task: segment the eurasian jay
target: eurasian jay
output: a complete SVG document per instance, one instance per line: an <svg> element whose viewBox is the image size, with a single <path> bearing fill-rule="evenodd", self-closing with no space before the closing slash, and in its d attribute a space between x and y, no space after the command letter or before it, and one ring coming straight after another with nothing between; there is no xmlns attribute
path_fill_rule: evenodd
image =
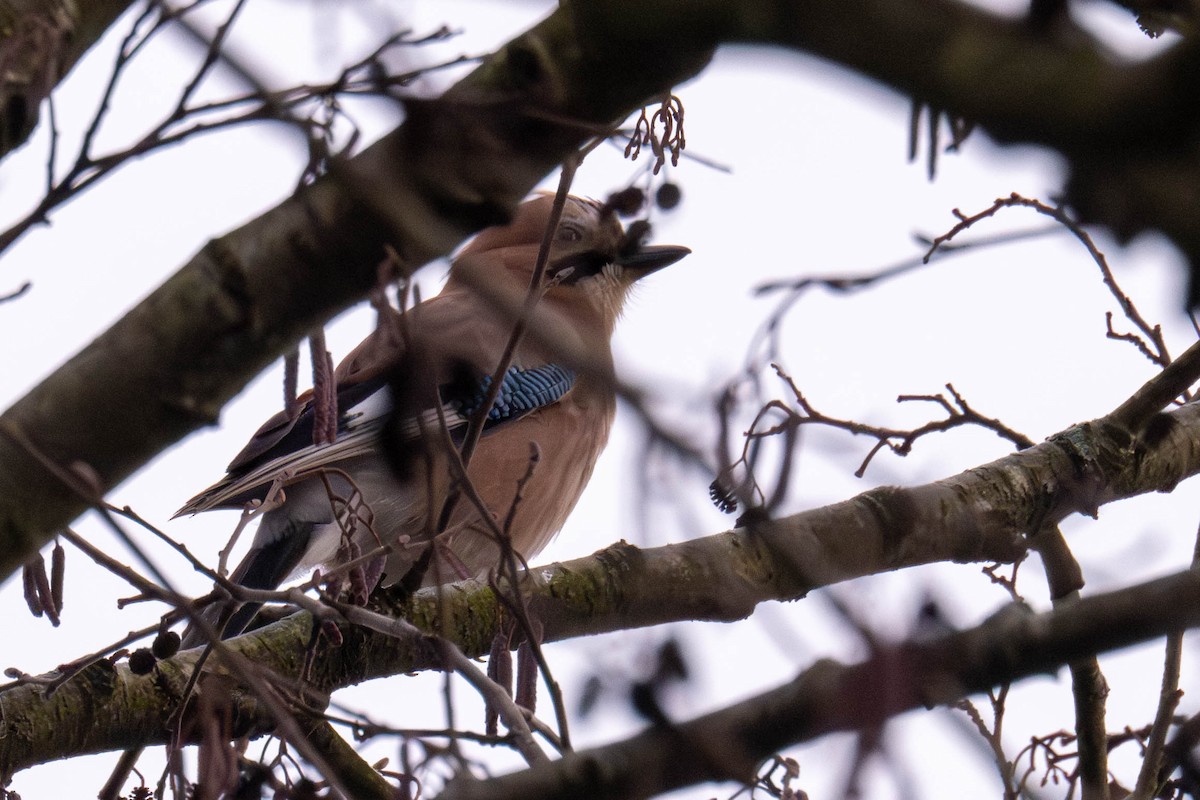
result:
<svg viewBox="0 0 1200 800"><path fill-rule="evenodd" d="M480 575L497 566L500 553L496 531L506 528L514 550L527 560L538 554L561 528L579 498L606 443L615 412L610 337L631 285L638 279L687 255L686 247L642 245L633 226L627 235L610 205L569 196L549 248L540 296L530 308L530 284L552 214L553 196L540 196L521 205L510 224L483 230L455 256L441 293L403 313L387 308L376 330L346 357L336 369L337 431L331 444L313 444L318 409L310 394L302 396L298 413L280 413L264 424L229 466L226 477L185 504L176 516L221 508L240 508L282 486L282 501L262 515L251 549L230 578L245 587L270 589L314 566L335 564L350 552L366 552L390 544L381 579L385 585L416 575L426 585ZM467 467L468 490L453 479L454 450L463 443L471 418L478 415L523 309L528 330L514 351ZM225 637L241 633L257 611L256 604L234 611L223 607Z"/></svg>

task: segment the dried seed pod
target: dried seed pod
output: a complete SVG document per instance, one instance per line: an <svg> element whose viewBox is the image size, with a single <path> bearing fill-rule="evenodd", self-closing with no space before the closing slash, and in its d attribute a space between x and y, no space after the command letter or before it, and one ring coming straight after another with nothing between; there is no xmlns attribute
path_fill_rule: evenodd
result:
<svg viewBox="0 0 1200 800"><path fill-rule="evenodd" d="M631 216L639 212L645 203L645 193L640 189L633 186L611 194L608 198L605 205L621 216Z"/></svg>
<svg viewBox="0 0 1200 800"><path fill-rule="evenodd" d="M682 194L681 189L677 184L670 182L664 182L657 190L655 196L655 203L660 209L667 210L671 210L678 206L681 201Z"/></svg>
<svg viewBox="0 0 1200 800"><path fill-rule="evenodd" d="M129 667L131 672L136 675L147 675L153 670L157 662L157 660L149 648L140 648L130 654L128 660Z"/></svg>
<svg viewBox="0 0 1200 800"><path fill-rule="evenodd" d="M151 647L151 651L154 656L159 659L166 659L172 657L178 652L181 642L181 638L179 634L173 631L161 631L155 638Z"/></svg>

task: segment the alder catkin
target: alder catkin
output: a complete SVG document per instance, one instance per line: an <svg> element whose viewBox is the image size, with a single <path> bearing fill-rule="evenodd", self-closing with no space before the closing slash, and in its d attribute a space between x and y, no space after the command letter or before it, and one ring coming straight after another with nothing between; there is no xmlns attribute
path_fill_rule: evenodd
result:
<svg viewBox="0 0 1200 800"><path fill-rule="evenodd" d="M65 567L65 549L57 541L52 551L50 586L53 606L57 614L61 614L63 607Z"/></svg>

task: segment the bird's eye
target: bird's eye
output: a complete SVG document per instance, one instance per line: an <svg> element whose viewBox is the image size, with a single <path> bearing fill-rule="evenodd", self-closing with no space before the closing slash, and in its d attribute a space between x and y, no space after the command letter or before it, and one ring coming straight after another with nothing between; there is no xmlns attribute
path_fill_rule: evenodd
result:
<svg viewBox="0 0 1200 800"><path fill-rule="evenodd" d="M557 232L556 238L560 241L565 242L575 242L583 240L583 231L578 225L568 222L561 224Z"/></svg>

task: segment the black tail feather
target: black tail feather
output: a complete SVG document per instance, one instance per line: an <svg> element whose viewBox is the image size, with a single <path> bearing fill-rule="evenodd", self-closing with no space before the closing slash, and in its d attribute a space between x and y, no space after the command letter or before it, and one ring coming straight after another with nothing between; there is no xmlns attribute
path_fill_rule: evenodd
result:
<svg viewBox="0 0 1200 800"><path fill-rule="evenodd" d="M265 546L252 549L229 577L233 582L251 589L275 589L290 575L300 562L308 546L313 523L301 523L291 526L286 534ZM240 634L249 626L263 603L249 603L239 604L233 601L214 603L200 613L211 626L221 628L221 639L228 639ZM181 647L186 648L195 647L205 643L206 639L195 626L189 625L183 634Z"/></svg>

